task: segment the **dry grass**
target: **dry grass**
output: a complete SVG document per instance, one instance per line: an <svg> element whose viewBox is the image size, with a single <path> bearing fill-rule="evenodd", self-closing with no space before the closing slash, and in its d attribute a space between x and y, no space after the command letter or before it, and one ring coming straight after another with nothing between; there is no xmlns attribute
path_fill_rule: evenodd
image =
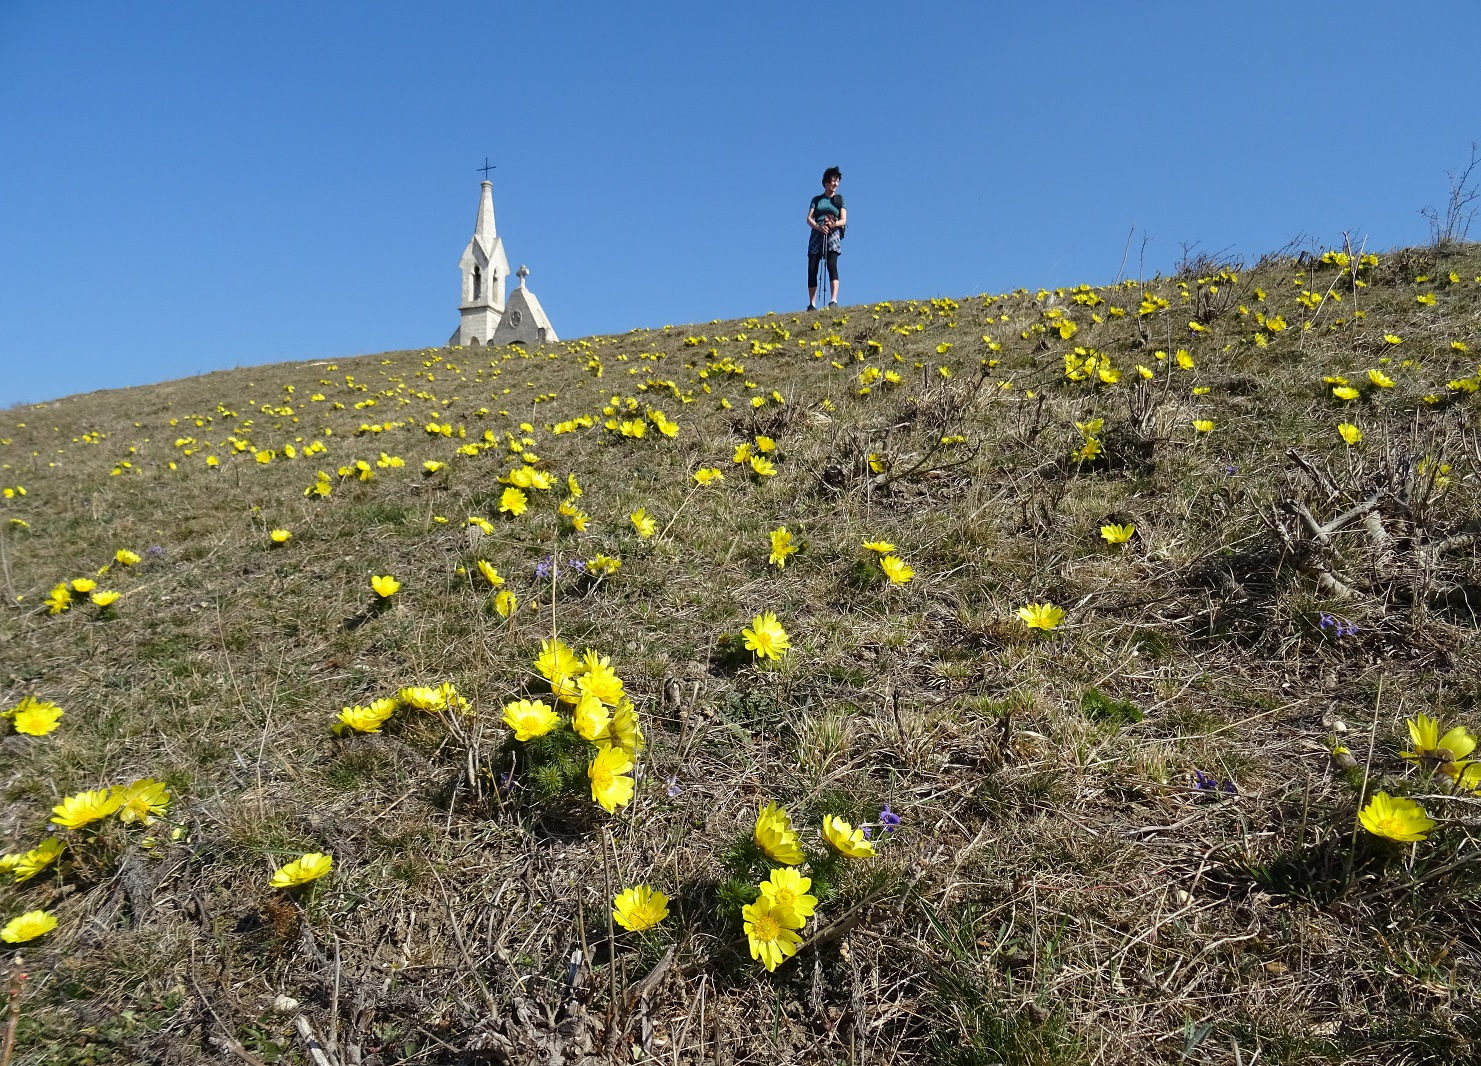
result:
<svg viewBox="0 0 1481 1066"><path fill-rule="evenodd" d="M1230 278L1150 281L1169 309L1138 318L1143 286L912 303L594 338L544 353L448 349L232 372L9 411L0 434L0 484L28 489L4 504L4 587L21 601L0 615L0 699L50 697L69 712L51 737L3 737L1 838L9 850L33 846L61 795L150 774L169 782L176 801L148 849L138 827L69 834L65 860L35 882L0 889L0 914L46 906L62 924L27 950L17 1062L311 1061L293 1020L301 1013L338 1062L1236 1063L1462 1061L1477 1036L1477 801L1426 799L1441 829L1403 852L1352 830L1363 773L1331 767L1334 737L1371 762L1370 789L1443 795L1399 760L1403 717L1424 709L1477 730L1477 445L1471 402L1445 382L1473 376L1481 346L1481 258L1467 245L1454 255L1388 254L1357 289L1330 264L1277 258ZM498 721L502 703L533 688L530 665L553 617L564 641L610 655L638 705L649 740L635 803L610 819L578 792L542 796ZM821 907L808 950L769 976L749 960L735 914L757 871L743 847L761 799L778 798L808 828L828 812L871 823L886 802L904 822L867 863L817 862ZM456 454L486 431L532 437L544 468L579 477L590 528L576 535L555 514L560 485L516 521L496 514L508 448ZM447 679L474 702L474 719L401 711L381 736L330 736L339 707ZM112 609L39 610L49 588L98 569L124 546L145 558L100 580L126 594ZM642 881L675 897L670 920L644 936L610 934L610 892ZM616 395L679 420L678 437L626 441L600 429L600 407ZM767 669L735 654L735 633L763 608L784 620L794 650ZM309 849L335 855L333 875L293 897L266 887L272 868ZM536 581L536 562L603 552L624 562L609 580ZM1115 388L1065 380L1063 355L1077 344L1110 353L1123 376ZM314 475L385 451L406 463L305 498ZM1382 365L1397 384L1344 407L1321 380ZM758 431L778 440L778 476L747 479L730 452ZM874 537L896 542L916 578L892 589L858 545ZM473 566L494 562L523 604L506 623ZM1052 634L1025 630L1013 610L1045 599L1068 609ZM805 546L782 570L767 566L768 532L784 524ZM370 611L369 574L393 573L405 583L387 611ZM1104 418L1100 460L1070 462L1091 418ZM643 542L625 516L641 505L668 533ZM280 454L265 466L224 443L231 433ZM1113 549L1097 533L1109 521L1135 523L1133 542ZM1235 795L1196 789L1195 769L1235 783ZM1290 322L1257 347L1255 311ZM1042 331L1054 309L1078 323L1073 339ZM597 413L598 427L555 436L550 424ZM857 395L866 366L904 375ZM1185 372L1152 355L1183 346L1197 363ZM696 491L691 472L721 466L724 484ZM470 542L468 514L494 521L496 534ZM1323 533L1334 517L1372 497L1375 508ZM1357 422L1366 439L1348 449L1334 427ZM326 454L285 459L318 438ZM1358 627L1339 638L1323 613Z"/></svg>

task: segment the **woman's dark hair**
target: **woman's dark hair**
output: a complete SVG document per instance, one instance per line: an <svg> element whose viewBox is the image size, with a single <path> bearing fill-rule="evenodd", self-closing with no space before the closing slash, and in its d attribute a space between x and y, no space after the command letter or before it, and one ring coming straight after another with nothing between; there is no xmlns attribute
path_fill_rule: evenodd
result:
<svg viewBox="0 0 1481 1066"><path fill-rule="evenodd" d="M823 171L822 180L825 184L831 178L838 178L841 182L841 170L836 166L832 166Z"/></svg>

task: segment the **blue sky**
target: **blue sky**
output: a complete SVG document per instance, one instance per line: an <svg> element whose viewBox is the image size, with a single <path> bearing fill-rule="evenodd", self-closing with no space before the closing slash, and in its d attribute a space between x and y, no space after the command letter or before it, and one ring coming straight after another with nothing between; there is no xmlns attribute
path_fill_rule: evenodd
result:
<svg viewBox="0 0 1481 1066"><path fill-rule="evenodd" d="M244 365L442 344L457 325L458 257L473 227L482 159L493 160L498 229L563 337L797 309L805 302L805 210L824 166L839 164L851 222L841 269L844 303L1112 281L1135 223L1128 270L1167 271L1185 242L1255 256L1300 234L1335 243L1345 230L1379 250L1426 239L1419 207L1444 201L1446 176L1481 138L1472 70L1455 45L1481 40L1481 4L1117 4L860 3L804 8L789 4L357 3L141 4L0 0L0 406Z"/></svg>

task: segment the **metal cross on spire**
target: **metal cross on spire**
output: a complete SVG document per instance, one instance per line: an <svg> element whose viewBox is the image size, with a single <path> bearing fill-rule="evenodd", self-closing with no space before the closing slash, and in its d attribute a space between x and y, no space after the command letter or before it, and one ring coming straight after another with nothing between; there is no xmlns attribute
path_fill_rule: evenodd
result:
<svg viewBox="0 0 1481 1066"><path fill-rule="evenodd" d="M490 164L486 156L485 158L485 163L483 167L475 169L483 173L484 177L484 180L489 180L488 174L491 170L496 169L496 166Z"/></svg>

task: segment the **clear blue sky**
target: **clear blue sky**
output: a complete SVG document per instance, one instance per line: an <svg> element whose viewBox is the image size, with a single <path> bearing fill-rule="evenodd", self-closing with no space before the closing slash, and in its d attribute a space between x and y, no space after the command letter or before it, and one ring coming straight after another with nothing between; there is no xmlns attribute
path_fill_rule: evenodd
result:
<svg viewBox="0 0 1481 1066"><path fill-rule="evenodd" d="M800 308L804 301L805 208L825 165L839 164L851 222L842 267L844 303L1112 280L1134 222L1131 274L1145 234L1148 275L1176 262L1181 241L1256 255L1302 233L1335 242L1346 229L1380 249L1425 239L1419 207L1444 201L1445 175L1481 136L1472 50L1481 37L1481 3L1142 4L835 3L831 5L659 3L122 3L0 1L0 406L241 365L443 344L457 324L458 256L473 227L482 158L493 159L498 229L563 337Z"/></svg>

